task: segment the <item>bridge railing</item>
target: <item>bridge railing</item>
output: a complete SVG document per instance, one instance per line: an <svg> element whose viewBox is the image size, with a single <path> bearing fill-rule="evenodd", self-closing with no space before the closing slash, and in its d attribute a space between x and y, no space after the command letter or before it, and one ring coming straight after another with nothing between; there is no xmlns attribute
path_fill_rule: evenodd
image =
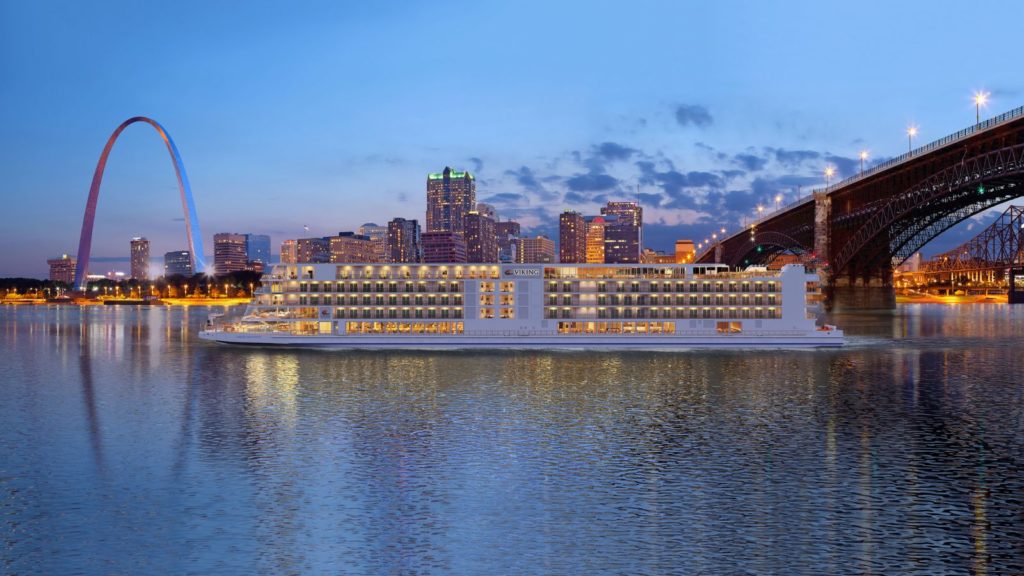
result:
<svg viewBox="0 0 1024 576"><path fill-rule="evenodd" d="M814 194L820 192L831 193L839 189L913 159L950 144L1024 116L1024 105L971 126L881 163L855 175L823 188L812 189L810 194L800 198L766 215L751 222L747 227L755 226L776 215L803 205L813 200Z"/></svg>

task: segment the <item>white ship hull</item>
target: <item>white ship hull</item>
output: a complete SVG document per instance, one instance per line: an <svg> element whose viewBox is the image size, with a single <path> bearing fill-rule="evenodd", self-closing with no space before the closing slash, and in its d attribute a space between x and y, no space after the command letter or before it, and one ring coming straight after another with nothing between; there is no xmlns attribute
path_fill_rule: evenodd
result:
<svg viewBox="0 0 1024 576"><path fill-rule="evenodd" d="M590 336L438 336L420 337L292 335L288 334L238 333L215 331L205 331L198 334L201 339L227 344L270 347L310 348L340 350L404 350L517 349L578 349L681 350L701 348L781 348L835 347L844 345L843 333L839 329L805 334L781 335L692 335L610 337Z"/></svg>

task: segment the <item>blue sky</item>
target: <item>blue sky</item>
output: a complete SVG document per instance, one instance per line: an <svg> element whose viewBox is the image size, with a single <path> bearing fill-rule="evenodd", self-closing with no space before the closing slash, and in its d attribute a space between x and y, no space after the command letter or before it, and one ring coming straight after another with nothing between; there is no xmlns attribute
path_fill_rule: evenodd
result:
<svg viewBox="0 0 1024 576"><path fill-rule="evenodd" d="M918 124L922 144L973 123L972 91L991 91L990 115L1024 104L1024 83L1016 63L1019 5L992 1L972 8L958 2L577 2L288 3L276 2L0 2L0 161L5 199L0 241L15 249L0 254L0 276L44 276L46 258L75 250L89 183L101 148L112 130L127 117L147 114L163 124L176 141L191 179L204 238L221 231L268 233L275 243L304 233L327 234L394 217L423 218L426 174L449 165L478 173L478 196L535 231L550 232L559 211L571 207L591 214L606 199L631 198L639 184L650 245L669 250L673 238L701 238L721 226L733 227L780 192L789 199L822 183L821 171L829 162L850 176L861 148L877 161L906 151L906 125ZM126 258L130 236L147 235L155 255L187 246L172 167L158 138L147 126L135 125L120 138L108 163L94 237L93 257ZM984 218L938 239L925 253L951 246L981 229Z"/></svg>

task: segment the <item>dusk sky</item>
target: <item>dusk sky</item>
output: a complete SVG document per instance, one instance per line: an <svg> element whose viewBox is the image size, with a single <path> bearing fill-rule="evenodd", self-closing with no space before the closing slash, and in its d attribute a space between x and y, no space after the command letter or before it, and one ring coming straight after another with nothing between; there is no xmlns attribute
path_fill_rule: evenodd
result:
<svg viewBox="0 0 1024 576"><path fill-rule="evenodd" d="M216 231L270 233L275 251L284 238L331 234L399 216L424 220L426 174L451 166L478 174L478 197L533 232L554 233L558 213L568 207L592 214L608 199L633 199L639 184L648 247L669 250L675 238L702 239L712 228L736 226L781 192L787 202L823 183L822 169L831 163L843 177L855 174L859 150L868 149L873 163L907 151L907 124L920 126L916 144L924 144L974 123L973 91L992 92L985 117L1024 105L1024 81L1018 59L1021 6L1016 2L867 2L845 3L805 2L452 2L406 3L37 2L0 0L0 171L3 175L0 276L46 277L46 258L75 252L90 180L103 144L120 121L139 114L162 122L178 145L192 185L208 254ZM150 126L128 127L110 157L100 198L93 246L93 272L128 266L101 258L127 258L130 236L148 236L155 257L187 245L173 169L163 145ZM950 247L978 232L987 220L981 216L927 246L925 254Z"/></svg>

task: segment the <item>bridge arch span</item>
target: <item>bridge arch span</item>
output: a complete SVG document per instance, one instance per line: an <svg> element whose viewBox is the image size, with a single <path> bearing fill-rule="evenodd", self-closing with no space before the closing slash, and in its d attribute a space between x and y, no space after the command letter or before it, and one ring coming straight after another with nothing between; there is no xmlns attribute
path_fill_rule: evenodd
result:
<svg viewBox="0 0 1024 576"><path fill-rule="evenodd" d="M732 267L740 267L745 265L766 263L775 255L789 250L800 253L805 253L812 250L787 234L776 231L755 232L750 241L740 245L740 249L735 249L723 255L722 261Z"/></svg>
<svg viewBox="0 0 1024 576"><path fill-rule="evenodd" d="M936 173L894 197L870 216L851 236L833 261L835 273L855 276L886 258L885 265L890 266L905 260L941 233L967 218L986 209L1024 195L1024 144L1017 144L971 157Z"/></svg>
<svg viewBox="0 0 1024 576"><path fill-rule="evenodd" d="M184 166L177 148L167 131L159 122L147 117L137 116L128 119L118 126L109 138L98 161L91 184L83 220L78 249L75 277L73 289L83 291L88 272L93 228L99 192L108 157L120 134L130 125L141 122L151 125L160 136L168 150L176 173L184 214L192 267L193 271L197 272L205 270L202 239L191 189Z"/></svg>

